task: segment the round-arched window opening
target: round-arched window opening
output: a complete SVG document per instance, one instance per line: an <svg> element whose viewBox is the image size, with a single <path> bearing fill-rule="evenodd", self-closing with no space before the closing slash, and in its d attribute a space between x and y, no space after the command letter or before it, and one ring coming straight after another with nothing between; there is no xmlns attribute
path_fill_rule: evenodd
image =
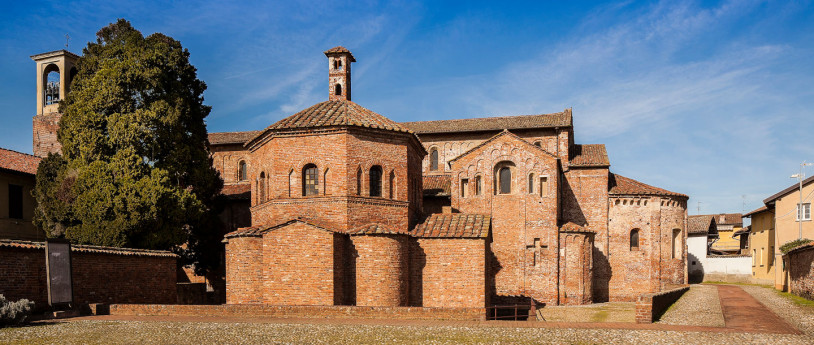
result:
<svg viewBox="0 0 814 345"><path fill-rule="evenodd" d="M439 156L437 148L433 148L431 151L430 156L430 170L432 171L436 171L438 170L439 160Z"/></svg>
<svg viewBox="0 0 814 345"><path fill-rule="evenodd" d="M55 104L59 102L61 98L60 91L60 83L61 81L59 67L55 64L48 64L43 71L44 100L44 104L47 105Z"/></svg>
<svg viewBox="0 0 814 345"><path fill-rule="evenodd" d="M308 164L304 166L302 175L303 192L303 196L311 196L318 195L319 188L319 184L318 182L319 178L317 166L313 164Z"/></svg>
<svg viewBox="0 0 814 345"><path fill-rule="evenodd" d="M342 86L340 84L336 84L335 86L335 90L334 91L335 95L342 95Z"/></svg>
<svg viewBox="0 0 814 345"><path fill-rule="evenodd" d="M241 161L239 162L238 171L238 180L241 181L246 181L247 179L247 165L245 161Z"/></svg>
<svg viewBox="0 0 814 345"><path fill-rule="evenodd" d="M630 250L638 250L639 248L640 243L639 234L639 229L632 229L630 233Z"/></svg>
<svg viewBox="0 0 814 345"><path fill-rule="evenodd" d="M369 196L374 197L382 197L382 177L383 171L381 166L376 165L371 167L369 175Z"/></svg>

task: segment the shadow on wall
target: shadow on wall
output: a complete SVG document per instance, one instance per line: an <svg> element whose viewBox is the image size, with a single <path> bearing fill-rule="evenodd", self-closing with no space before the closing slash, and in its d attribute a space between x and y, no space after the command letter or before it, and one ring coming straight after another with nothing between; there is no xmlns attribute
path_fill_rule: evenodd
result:
<svg viewBox="0 0 814 345"><path fill-rule="evenodd" d="M609 282L612 275L612 269L607 257L599 249L594 246L592 249L593 263L593 283L592 281L593 289L592 294L594 303L607 302L609 301Z"/></svg>
<svg viewBox="0 0 814 345"><path fill-rule="evenodd" d="M563 222L567 222L570 221L578 225L583 226L587 225L587 221L581 208L577 198L570 184L567 179L563 178L562 177L561 182L563 186L562 193L563 207L562 211L563 218Z"/></svg>
<svg viewBox="0 0 814 345"><path fill-rule="evenodd" d="M688 283L695 284L703 282L704 276L704 269L701 260L692 253L688 253L687 261L688 269Z"/></svg>

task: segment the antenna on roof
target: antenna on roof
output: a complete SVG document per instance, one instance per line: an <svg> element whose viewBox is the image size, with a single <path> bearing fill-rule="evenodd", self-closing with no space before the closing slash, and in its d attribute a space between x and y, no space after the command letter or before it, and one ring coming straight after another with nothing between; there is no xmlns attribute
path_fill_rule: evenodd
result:
<svg viewBox="0 0 814 345"><path fill-rule="evenodd" d="M697 214L701 215L699 214L701 214L700 211L700 206L701 202L699 200L697 203Z"/></svg>
<svg viewBox="0 0 814 345"><path fill-rule="evenodd" d="M742 195L742 212L745 213L745 205L747 196L746 195Z"/></svg>
<svg viewBox="0 0 814 345"><path fill-rule="evenodd" d="M66 37L66 42L65 46L66 50L67 50L69 46L69 41L70 37L66 32L65 39Z"/></svg>

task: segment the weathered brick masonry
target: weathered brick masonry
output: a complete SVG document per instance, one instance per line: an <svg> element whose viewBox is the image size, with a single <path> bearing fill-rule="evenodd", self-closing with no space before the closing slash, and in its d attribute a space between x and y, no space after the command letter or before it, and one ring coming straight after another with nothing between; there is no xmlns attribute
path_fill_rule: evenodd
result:
<svg viewBox="0 0 814 345"><path fill-rule="evenodd" d="M154 303L171 304L176 303L176 256L170 252L87 246L72 246L71 260L74 303ZM47 285L44 243L4 240L0 240L0 294L11 300L24 298L34 301L39 308L47 305Z"/></svg>
<svg viewBox="0 0 814 345"><path fill-rule="evenodd" d="M784 257L784 263L788 266L789 276L789 291L794 294L814 301L814 242L812 242L798 247L788 252Z"/></svg>

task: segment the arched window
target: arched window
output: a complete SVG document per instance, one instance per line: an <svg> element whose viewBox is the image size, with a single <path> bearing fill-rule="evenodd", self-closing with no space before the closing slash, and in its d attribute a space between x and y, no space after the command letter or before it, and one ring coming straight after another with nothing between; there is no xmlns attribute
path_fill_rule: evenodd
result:
<svg viewBox="0 0 814 345"><path fill-rule="evenodd" d="M371 167L369 174L369 196L374 197L378 197L382 196L381 190L382 184L382 167L377 165Z"/></svg>
<svg viewBox="0 0 814 345"><path fill-rule="evenodd" d="M258 183L258 201L261 203L266 201L266 176L264 172L261 172L260 175Z"/></svg>
<svg viewBox="0 0 814 345"><path fill-rule="evenodd" d="M433 171L437 171L438 169L438 158L439 160L438 150L435 148L433 148L430 155L430 170Z"/></svg>
<svg viewBox="0 0 814 345"><path fill-rule="evenodd" d="M548 189L548 177L546 176L542 176L544 177L540 177L540 195L541 197L545 197L547 193ZM617 202L618 204L618 199Z"/></svg>
<svg viewBox="0 0 814 345"><path fill-rule="evenodd" d="M334 89L335 95L342 95L342 86L340 84L336 84L335 87L335 91Z"/></svg>
<svg viewBox="0 0 814 345"><path fill-rule="evenodd" d="M396 189L395 180L395 175L394 171L391 171L389 178L389 195L390 199L394 199L395 197L395 187Z"/></svg>
<svg viewBox="0 0 814 345"><path fill-rule="evenodd" d="M329 168L325 168L324 172L323 173L323 195L328 195L327 191L327 187L328 175Z"/></svg>
<svg viewBox="0 0 814 345"><path fill-rule="evenodd" d="M303 185L302 190L303 196L311 196L318 195L318 184L318 170L315 164L308 164L303 168L302 177L302 183Z"/></svg>
<svg viewBox="0 0 814 345"><path fill-rule="evenodd" d="M240 161L238 165L238 180L241 181L246 181L247 179L247 169L246 162L244 161Z"/></svg>
<svg viewBox="0 0 814 345"><path fill-rule="evenodd" d="M508 166L503 166L498 169L496 185L496 190L498 194L511 194L512 190L512 169Z"/></svg>
<svg viewBox="0 0 814 345"><path fill-rule="evenodd" d="M533 173L530 173L528 176L528 192L529 194L533 194L534 192L534 185L536 181Z"/></svg>
<svg viewBox="0 0 814 345"><path fill-rule="evenodd" d="M535 141L533 144L534 146L541 147L541 142L539 141Z"/></svg>
<svg viewBox="0 0 814 345"><path fill-rule="evenodd" d="M630 233L630 250L639 250L639 229L632 229Z"/></svg>
<svg viewBox="0 0 814 345"><path fill-rule="evenodd" d="M672 257L673 259L678 258L680 258L682 254L681 235L681 230L679 229L674 229L673 231L672 242L672 246L673 250Z"/></svg>
<svg viewBox="0 0 814 345"><path fill-rule="evenodd" d="M482 187L481 176L479 175L477 176L475 176L475 194L476 196L481 195L482 191Z"/></svg>
<svg viewBox="0 0 814 345"><path fill-rule="evenodd" d="M342 70L342 61L339 59L335 59L334 62L334 69L337 70Z"/></svg>
<svg viewBox="0 0 814 345"><path fill-rule="evenodd" d="M357 195L361 195L362 193L362 178L363 176L361 168L358 168L357 171L357 184L356 193Z"/></svg>
<svg viewBox="0 0 814 345"><path fill-rule="evenodd" d="M290 197L292 196L292 192L293 178L294 169L292 169L289 171L288 178L288 185L287 196Z"/></svg>
<svg viewBox="0 0 814 345"><path fill-rule="evenodd" d="M44 104L47 105L55 104L59 102L61 98L60 91L60 74L59 67L54 64L50 64L45 67L43 78L44 78L44 91Z"/></svg>

